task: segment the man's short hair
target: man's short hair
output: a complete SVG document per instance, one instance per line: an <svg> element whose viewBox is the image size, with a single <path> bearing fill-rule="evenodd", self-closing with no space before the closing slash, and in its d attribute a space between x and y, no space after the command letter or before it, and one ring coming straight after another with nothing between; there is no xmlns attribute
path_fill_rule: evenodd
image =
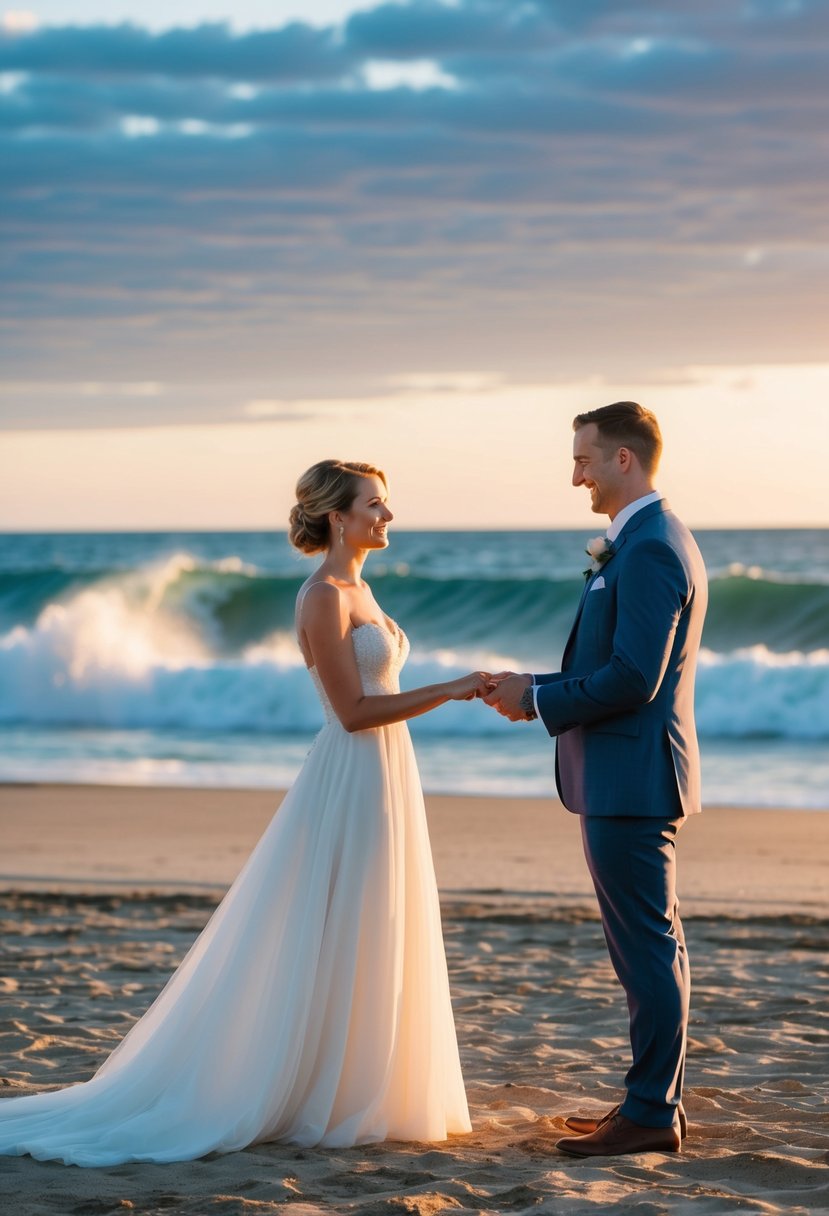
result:
<svg viewBox="0 0 829 1216"><path fill-rule="evenodd" d="M661 432L655 415L649 410L635 402L621 401L577 415L573 422L574 432L591 423L596 423L599 434L599 442L605 448L627 447L634 452L643 468L649 474L653 474L658 466L663 446Z"/></svg>

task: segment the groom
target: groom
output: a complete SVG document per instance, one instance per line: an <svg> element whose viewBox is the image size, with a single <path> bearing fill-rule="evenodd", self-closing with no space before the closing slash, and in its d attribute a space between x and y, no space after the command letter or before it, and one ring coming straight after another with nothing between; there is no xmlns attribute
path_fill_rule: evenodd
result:
<svg viewBox="0 0 829 1216"><path fill-rule="evenodd" d="M514 722L538 717L551 736L557 737L556 780L562 803L580 817L584 852L597 895L607 947L628 1001L633 1062L626 1076L624 1101L601 1118L569 1118L565 1124L576 1134L557 1141L559 1150L581 1157L653 1151L678 1151L687 1128L681 1099L687 1032L690 974L676 894L675 838L686 817L700 810L700 773L693 704L695 668L707 601L706 573L697 544L652 484L663 444L655 415L634 402L619 402L575 417L573 485L587 487L593 512L610 517L607 535L590 542L591 564L559 673L538 675L505 674L497 677L485 700Z"/></svg>

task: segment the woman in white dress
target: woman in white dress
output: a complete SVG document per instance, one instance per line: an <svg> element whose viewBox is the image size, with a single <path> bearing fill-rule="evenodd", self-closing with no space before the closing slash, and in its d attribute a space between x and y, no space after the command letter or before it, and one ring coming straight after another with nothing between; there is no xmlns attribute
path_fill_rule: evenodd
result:
<svg viewBox="0 0 829 1216"><path fill-rule="evenodd" d="M93 1167L132 1161L171 1162L273 1140L340 1147L387 1139L437 1141L470 1129L450 999L437 892L420 783L405 721L451 700L471 699L486 688L485 672L401 693L397 679L409 649L405 636L378 606L360 571L368 551L386 548L389 511L385 475L370 465L323 461L301 477L291 518L291 541L301 550L326 556L298 594L296 622L298 639L327 718L295 783L236 880L161 994L88 1082L58 1090L0 1101L0 1152Z"/></svg>

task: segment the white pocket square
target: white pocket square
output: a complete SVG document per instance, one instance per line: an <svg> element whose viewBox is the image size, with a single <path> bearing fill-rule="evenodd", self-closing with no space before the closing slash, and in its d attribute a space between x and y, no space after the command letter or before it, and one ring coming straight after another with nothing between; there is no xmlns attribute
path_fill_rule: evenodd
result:
<svg viewBox="0 0 829 1216"><path fill-rule="evenodd" d="M605 580L603 575L598 575L595 580L591 585L589 590L592 592L593 591L605 588Z"/></svg>

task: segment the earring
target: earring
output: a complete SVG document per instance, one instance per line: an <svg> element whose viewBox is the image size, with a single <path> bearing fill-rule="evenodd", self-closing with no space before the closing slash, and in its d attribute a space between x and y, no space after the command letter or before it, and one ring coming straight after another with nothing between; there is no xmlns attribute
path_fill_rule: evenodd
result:
<svg viewBox="0 0 829 1216"><path fill-rule="evenodd" d="M339 541L340 545L344 545L344 526L340 524L339 531Z"/></svg>

